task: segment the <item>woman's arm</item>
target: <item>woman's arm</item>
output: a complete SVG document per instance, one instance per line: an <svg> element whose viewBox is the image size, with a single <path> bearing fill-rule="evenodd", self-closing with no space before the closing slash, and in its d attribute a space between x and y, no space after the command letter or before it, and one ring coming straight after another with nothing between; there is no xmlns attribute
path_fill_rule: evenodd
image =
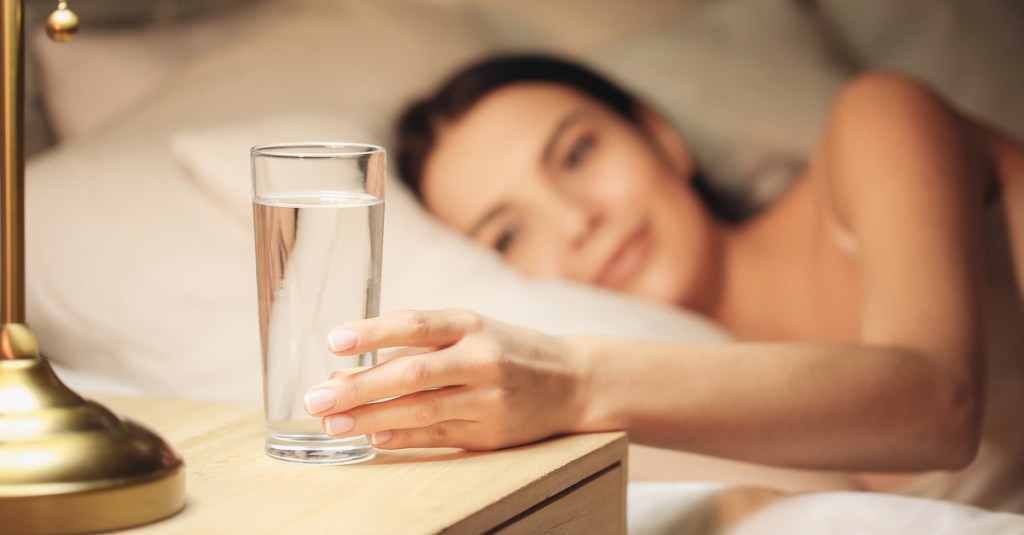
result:
<svg viewBox="0 0 1024 535"><path fill-rule="evenodd" d="M750 461L798 467L858 470L913 470L960 467L971 461L977 446L981 408L983 359L979 347L978 261L980 185L972 180L984 165L972 140L962 134L959 118L927 92L901 78L879 75L858 79L839 97L813 171L826 174L844 220L857 235L864 289L862 345L784 344L739 344L707 347L587 336L558 338L494 322L464 311L408 312L350 324L339 354L353 354L380 347L427 346L427 353L397 358L359 374L335 378L318 388L335 396L328 407L313 407L336 435L374 433L379 447L450 446L491 450L567 432L625 429L639 442ZM404 397L380 403L366 403L396 395Z"/></svg>
<svg viewBox="0 0 1024 535"><path fill-rule="evenodd" d="M474 450L489 450L531 442L561 433L624 429L635 442L766 464L837 470L916 470L958 466L970 459L972 445L950 440L951 433L934 424L958 401L945 376L914 355L896 349L785 343L700 346L595 336L552 337L532 330L500 323L463 310L402 311L344 325L341 337L353 341L335 349L336 354L356 354L378 348L425 345L424 352L383 359L382 364L354 375L340 375L310 390L332 395L329 406L310 407L311 413L325 417L325 428L331 435L344 436L371 433L376 446L387 449L414 447L459 447ZM912 404L906 395L925 402ZM400 396L377 404L369 402Z"/></svg>
<svg viewBox="0 0 1024 535"><path fill-rule="evenodd" d="M799 468L860 471L908 471L961 467L973 458L975 446L973 404L956 379L927 358L902 348L785 343L747 343L710 346L696 346L580 336L567 342L595 369L582 384L587 410L575 430L626 429L634 442L751 462Z"/></svg>
<svg viewBox="0 0 1024 535"><path fill-rule="evenodd" d="M819 153L817 165L834 190L837 207L859 241L859 261L864 289L861 340L866 346L898 348L918 359L946 395L918 396L927 392L904 392L903 399L946 436L939 446L948 445L960 465L971 459L979 441L984 395L985 360L982 342L982 263L984 259L984 197L996 178L995 163L973 124L924 87L904 77L890 74L872 74L856 79L839 95ZM919 451L928 444L918 440Z"/></svg>
<svg viewBox="0 0 1024 535"><path fill-rule="evenodd" d="M982 198L992 164L970 125L924 88L900 76L873 74L858 78L840 93L811 170L815 180L827 179L841 218L856 236L864 293L859 346L747 344L701 349L644 346L637 357L657 359L666 383L647 390L644 398L615 400L597 395L593 421L612 420L611 427L627 427L638 441L764 463L863 470L911 470L960 467L972 460L979 439L983 394L984 359L980 343L980 282ZM610 376L626 373L615 355L625 355L629 345L578 340L583 352L616 369ZM655 392L670 392L676 399L675 412L645 411L634 408ZM594 374L594 390L609 391L617 380ZM656 404L671 405L668 395Z"/></svg>

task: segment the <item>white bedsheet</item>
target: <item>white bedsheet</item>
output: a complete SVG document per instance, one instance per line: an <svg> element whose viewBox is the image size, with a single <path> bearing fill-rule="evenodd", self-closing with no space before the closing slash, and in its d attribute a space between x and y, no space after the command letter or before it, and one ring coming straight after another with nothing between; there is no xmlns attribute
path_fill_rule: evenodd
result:
<svg viewBox="0 0 1024 535"><path fill-rule="evenodd" d="M762 507L756 505L762 498L754 495L744 515L735 516L741 512L744 492L763 494L761 489L744 489L716 483L698 482L635 482L628 485L628 526L630 535L672 534L677 535L715 534L744 535L778 534L795 535L852 535L856 534L885 535L923 534L936 535L1024 535L1024 516L1010 513L997 513L970 506L932 499L865 492L818 492L792 496L782 496Z"/></svg>

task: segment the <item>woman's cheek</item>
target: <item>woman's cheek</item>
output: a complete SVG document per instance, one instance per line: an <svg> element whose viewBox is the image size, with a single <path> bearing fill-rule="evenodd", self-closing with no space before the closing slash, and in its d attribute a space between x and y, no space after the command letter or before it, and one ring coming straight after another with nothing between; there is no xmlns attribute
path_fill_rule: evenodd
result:
<svg viewBox="0 0 1024 535"><path fill-rule="evenodd" d="M526 275L534 277L559 277L564 276L552 241L531 235L530 237L524 237L507 255L506 260Z"/></svg>

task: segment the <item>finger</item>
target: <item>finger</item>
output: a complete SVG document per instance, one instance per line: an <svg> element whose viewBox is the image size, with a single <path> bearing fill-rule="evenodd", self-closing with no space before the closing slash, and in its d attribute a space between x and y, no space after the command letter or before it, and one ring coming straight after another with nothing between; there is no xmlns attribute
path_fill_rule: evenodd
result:
<svg viewBox="0 0 1024 535"><path fill-rule="evenodd" d="M345 369L332 372L330 378L333 379L338 377L342 377L357 374L370 369L369 365L362 367L353 367Z"/></svg>
<svg viewBox="0 0 1024 535"><path fill-rule="evenodd" d="M481 404L478 396L465 387L450 387L442 389L416 393L383 402L364 405L339 414L332 414L323 418L324 429L327 434L335 437L370 434L386 430L424 427L448 420L475 420L481 416Z"/></svg>
<svg viewBox="0 0 1024 535"><path fill-rule="evenodd" d="M418 355L428 353L433 350L429 348L403 347L398 348L391 348L382 350L378 352L378 364L399 358L405 356ZM363 366L361 367L352 367L332 372L331 378L342 376L346 376L360 373L371 368L370 366Z"/></svg>
<svg viewBox="0 0 1024 535"><path fill-rule="evenodd" d="M353 374L337 373L329 381L313 387L305 395L306 411L312 415L324 415L345 411L372 402L440 387L460 386L468 383L473 377L470 361L462 355L463 351L451 348L433 352L399 358Z"/></svg>
<svg viewBox="0 0 1024 535"><path fill-rule="evenodd" d="M465 447L471 444L473 434L477 431L479 425L475 422L456 420L450 420L419 428L386 430L373 433L370 437L371 442L376 448L390 450L408 448Z"/></svg>
<svg viewBox="0 0 1024 535"><path fill-rule="evenodd" d="M408 310L390 313L377 317L350 322L333 329L327 336L328 348L337 355L352 355L388 347L404 346L423 347L444 347L454 343L467 333L478 328L482 323L482 316L466 310L446 309L444 310L414 311Z"/></svg>
<svg viewBox="0 0 1024 535"><path fill-rule="evenodd" d="M397 359L401 357L408 357L414 355L422 355L434 351L429 347L395 347L391 348L383 349L377 353L377 363L380 364ZM355 366L339 370L331 373L331 378L339 377L347 375L351 375L369 370L373 366Z"/></svg>
<svg viewBox="0 0 1024 535"><path fill-rule="evenodd" d="M424 354L433 351L438 348L430 347L399 347L397 348L391 348L383 349L378 351L378 364L390 361L401 357Z"/></svg>

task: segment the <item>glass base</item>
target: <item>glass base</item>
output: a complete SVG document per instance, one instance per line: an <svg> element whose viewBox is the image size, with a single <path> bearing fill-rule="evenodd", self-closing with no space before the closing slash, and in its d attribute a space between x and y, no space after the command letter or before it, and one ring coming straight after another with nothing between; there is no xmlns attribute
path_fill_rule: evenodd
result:
<svg viewBox="0 0 1024 535"><path fill-rule="evenodd" d="M322 435L314 436L291 435L287 436L275 436L271 435L266 438L265 451L270 457L291 462L311 464L329 464L333 465L359 463L374 458L376 452L365 436L336 439L329 438Z"/></svg>

